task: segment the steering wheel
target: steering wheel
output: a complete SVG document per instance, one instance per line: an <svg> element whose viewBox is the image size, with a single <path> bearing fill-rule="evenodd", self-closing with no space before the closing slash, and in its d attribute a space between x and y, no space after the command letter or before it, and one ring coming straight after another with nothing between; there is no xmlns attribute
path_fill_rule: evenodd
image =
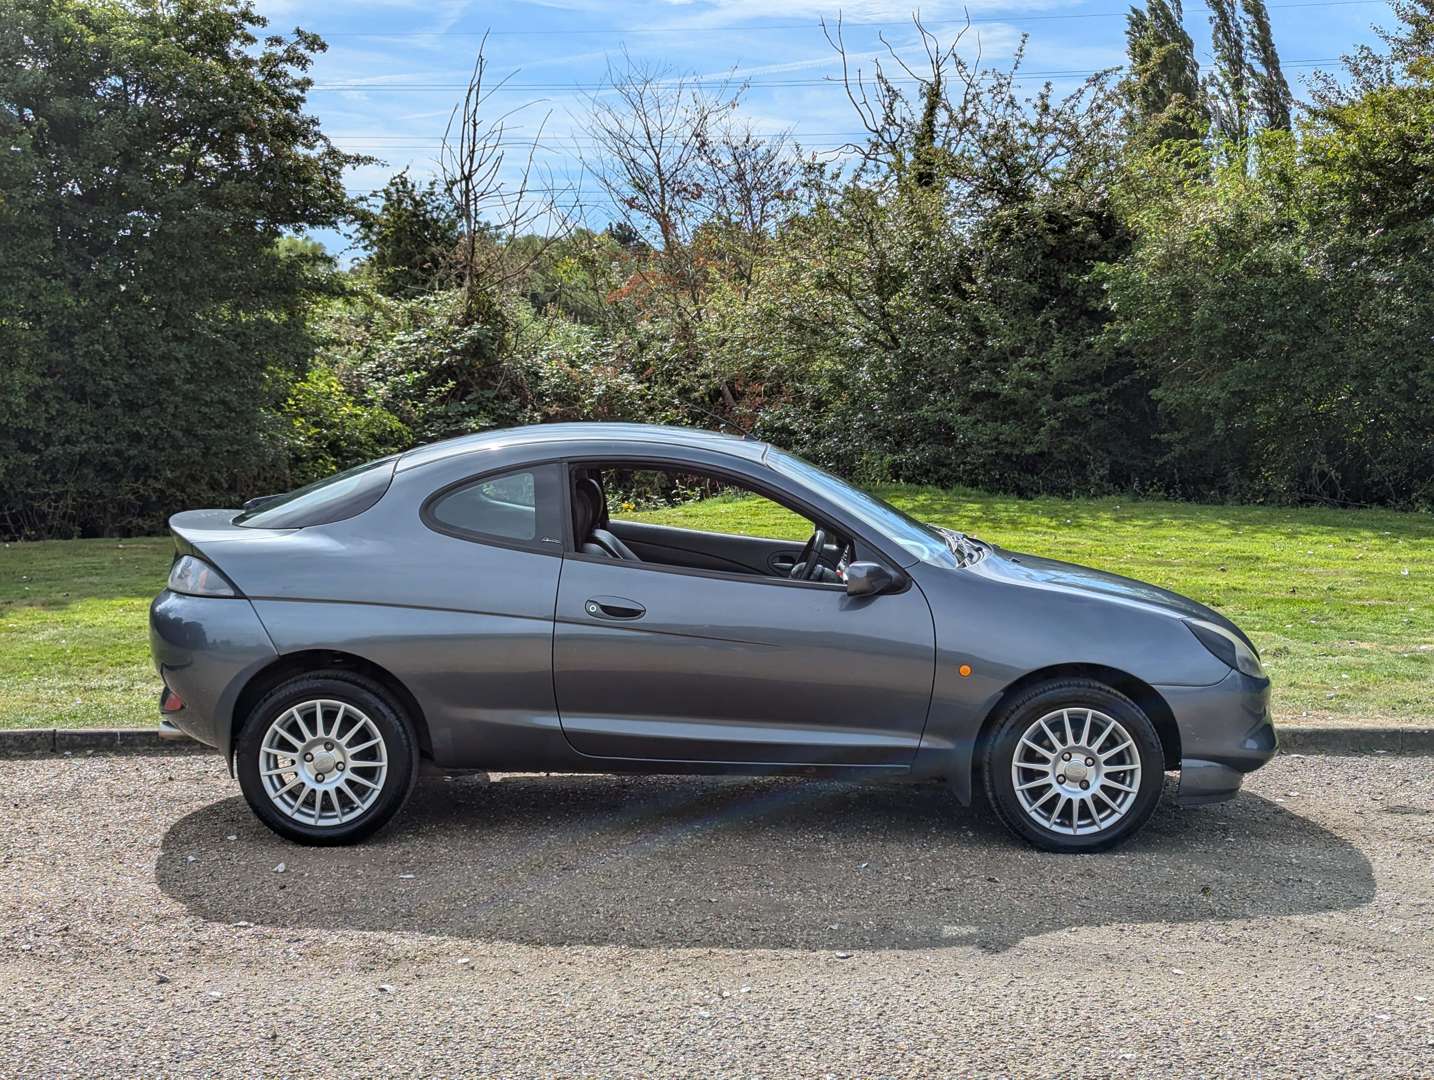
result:
<svg viewBox="0 0 1434 1080"><path fill-rule="evenodd" d="M828 543L828 534L823 527L818 526L803 548L789 575L793 579L809 581L813 580L821 569L820 554Z"/></svg>

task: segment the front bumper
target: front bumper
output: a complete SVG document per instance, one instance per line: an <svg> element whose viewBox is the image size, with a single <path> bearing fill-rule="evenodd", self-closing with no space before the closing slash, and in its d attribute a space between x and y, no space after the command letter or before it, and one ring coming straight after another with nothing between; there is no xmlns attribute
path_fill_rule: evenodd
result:
<svg viewBox="0 0 1434 1080"><path fill-rule="evenodd" d="M183 709L162 714L179 732L228 755L234 704L247 681L279 655L248 599L189 596L165 590L156 597L150 608L150 643L155 665L166 686L184 702Z"/></svg>
<svg viewBox="0 0 1434 1080"><path fill-rule="evenodd" d="M1206 687L1166 686L1155 687L1172 709L1181 738L1181 777L1176 801L1182 805L1199 805L1227 800L1239 792L1244 776L1268 762L1277 752L1278 740L1269 711L1270 681L1257 680L1233 670L1221 683Z"/></svg>

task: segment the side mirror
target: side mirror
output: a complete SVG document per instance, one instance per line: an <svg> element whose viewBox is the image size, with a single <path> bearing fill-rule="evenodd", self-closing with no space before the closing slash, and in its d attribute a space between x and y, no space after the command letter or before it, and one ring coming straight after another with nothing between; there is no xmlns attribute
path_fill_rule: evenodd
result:
<svg viewBox="0 0 1434 1080"><path fill-rule="evenodd" d="M874 596L890 590L897 585L898 579L886 567L874 562L855 562L848 566L846 572L846 591L849 596Z"/></svg>

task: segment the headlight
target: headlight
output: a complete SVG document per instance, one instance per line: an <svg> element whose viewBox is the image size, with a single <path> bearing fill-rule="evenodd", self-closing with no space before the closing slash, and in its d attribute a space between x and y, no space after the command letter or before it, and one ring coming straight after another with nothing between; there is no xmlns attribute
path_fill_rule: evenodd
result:
<svg viewBox="0 0 1434 1080"><path fill-rule="evenodd" d="M172 566L167 585L171 591L196 596L219 597L235 597L239 594L234 587L214 566L195 556L185 555L176 560Z"/></svg>
<svg viewBox="0 0 1434 1080"><path fill-rule="evenodd" d="M1192 632L1209 651L1228 666L1252 677L1262 679L1266 677L1259 658L1255 651L1237 635L1215 624L1201 620L1186 620L1186 624Z"/></svg>

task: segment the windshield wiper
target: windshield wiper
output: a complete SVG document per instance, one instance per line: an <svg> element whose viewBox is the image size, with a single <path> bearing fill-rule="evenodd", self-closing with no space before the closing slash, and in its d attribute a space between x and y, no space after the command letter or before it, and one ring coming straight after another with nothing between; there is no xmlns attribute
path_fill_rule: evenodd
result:
<svg viewBox="0 0 1434 1080"><path fill-rule="evenodd" d="M959 531L953 530L939 526L930 526L939 533L952 552L960 561L960 566L965 566L983 557L985 550L984 546L978 541Z"/></svg>

